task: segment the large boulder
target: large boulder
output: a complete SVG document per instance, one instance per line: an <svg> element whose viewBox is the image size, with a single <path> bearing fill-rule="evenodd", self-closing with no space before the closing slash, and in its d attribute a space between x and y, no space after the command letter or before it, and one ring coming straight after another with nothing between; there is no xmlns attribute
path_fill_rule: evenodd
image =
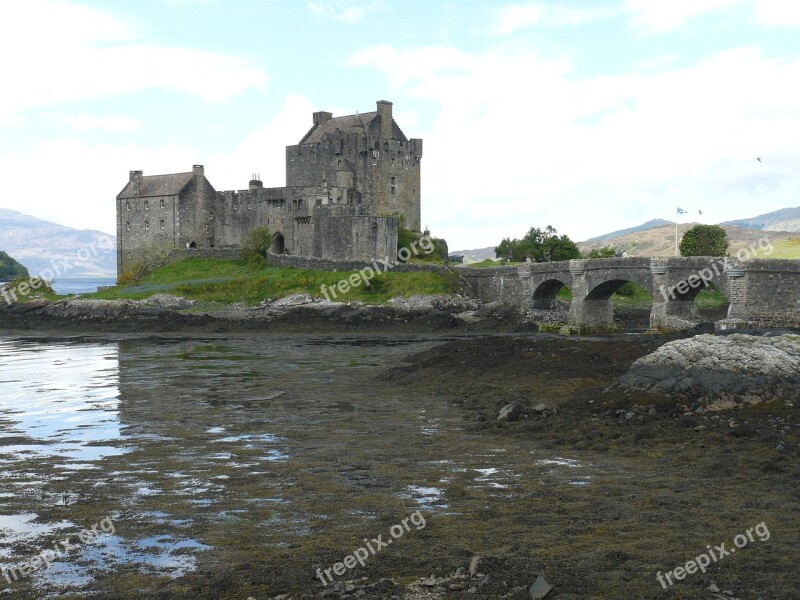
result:
<svg viewBox="0 0 800 600"><path fill-rule="evenodd" d="M684 400L694 400L713 408L722 408L743 402L756 402L775 399L791 400L800 398L800 335L787 334L770 336L759 336L743 334L732 334L727 336L700 335L667 343L652 353L637 360L625 374L609 390L617 389L654 392Z"/></svg>

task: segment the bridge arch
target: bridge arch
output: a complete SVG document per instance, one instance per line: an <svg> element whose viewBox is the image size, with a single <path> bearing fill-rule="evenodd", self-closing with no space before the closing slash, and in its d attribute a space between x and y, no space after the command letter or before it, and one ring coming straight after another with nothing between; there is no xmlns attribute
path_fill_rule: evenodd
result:
<svg viewBox="0 0 800 600"><path fill-rule="evenodd" d="M563 288L570 288L563 280L552 278L554 279L548 279L538 285L533 292L532 300L534 309L543 309L548 310L557 307L557 296L559 291Z"/></svg>

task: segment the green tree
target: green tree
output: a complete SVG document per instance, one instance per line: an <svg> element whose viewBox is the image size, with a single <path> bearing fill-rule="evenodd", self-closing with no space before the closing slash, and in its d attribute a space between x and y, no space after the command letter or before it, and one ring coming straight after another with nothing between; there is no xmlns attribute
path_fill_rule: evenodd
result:
<svg viewBox="0 0 800 600"><path fill-rule="evenodd" d="M588 253L587 258L611 258L615 257L617 252L615 248L611 246L607 246L597 249L593 249Z"/></svg>
<svg viewBox="0 0 800 600"><path fill-rule="evenodd" d="M524 261L529 258L535 262L561 261L576 258L580 258L581 254L576 244L566 235L559 236L556 229L548 225L545 229L531 228L521 240L506 238L495 248L496 255L505 260L519 262Z"/></svg>
<svg viewBox="0 0 800 600"><path fill-rule="evenodd" d="M718 225L696 225L687 231L682 238L679 247L681 255L685 257L694 256L725 256L729 245L729 241L725 229Z"/></svg>
<svg viewBox="0 0 800 600"><path fill-rule="evenodd" d="M272 245L273 237L270 231L263 227L259 227L250 231L241 249L241 256L249 263L255 265L263 264L266 260L267 252Z"/></svg>
<svg viewBox="0 0 800 600"><path fill-rule="evenodd" d="M6 252L0 251L0 281L7 281L12 280L18 277L23 277L27 278L29 275L28 269L8 255Z"/></svg>

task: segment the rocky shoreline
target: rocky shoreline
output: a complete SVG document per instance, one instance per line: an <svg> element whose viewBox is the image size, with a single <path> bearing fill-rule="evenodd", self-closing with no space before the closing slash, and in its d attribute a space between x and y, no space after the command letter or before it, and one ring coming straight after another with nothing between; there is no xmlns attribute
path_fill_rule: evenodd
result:
<svg viewBox="0 0 800 600"><path fill-rule="evenodd" d="M0 330L41 330L119 332L216 332L279 331L284 332L362 330L399 330L412 332L449 330L464 331L535 331L536 327L524 312L498 303L482 304L478 301L460 296L415 296L408 299L395 299L384 305L370 305L358 302L342 303L323 301L299 293L276 301L267 300L256 306L240 304L224 305L205 305L181 298L162 294L143 300L100 300L76 298L57 301L35 300L26 303L0 306Z"/></svg>

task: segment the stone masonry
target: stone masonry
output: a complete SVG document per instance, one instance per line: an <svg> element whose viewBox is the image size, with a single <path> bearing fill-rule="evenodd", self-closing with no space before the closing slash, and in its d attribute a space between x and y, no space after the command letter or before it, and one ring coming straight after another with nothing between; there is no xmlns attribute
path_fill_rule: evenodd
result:
<svg viewBox="0 0 800 600"><path fill-rule="evenodd" d="M162 261L174 249L239 249L250 230L259 227L267 228L274 236L272 253L342 260L371 260L376 257L395 256L399 223L418 232L420 228L422 139L408 139L392 117L392 102L378 101L376 111L334 118L330 112L313 113L313 125L298 144L286 147L286 187L265 188L256 175L245 190L217 192L207 178L202 165L195 165L191 172L163 175L145 176L142 171L131 171L129 181L117 197L118 277L144 264Z"/></svg>

